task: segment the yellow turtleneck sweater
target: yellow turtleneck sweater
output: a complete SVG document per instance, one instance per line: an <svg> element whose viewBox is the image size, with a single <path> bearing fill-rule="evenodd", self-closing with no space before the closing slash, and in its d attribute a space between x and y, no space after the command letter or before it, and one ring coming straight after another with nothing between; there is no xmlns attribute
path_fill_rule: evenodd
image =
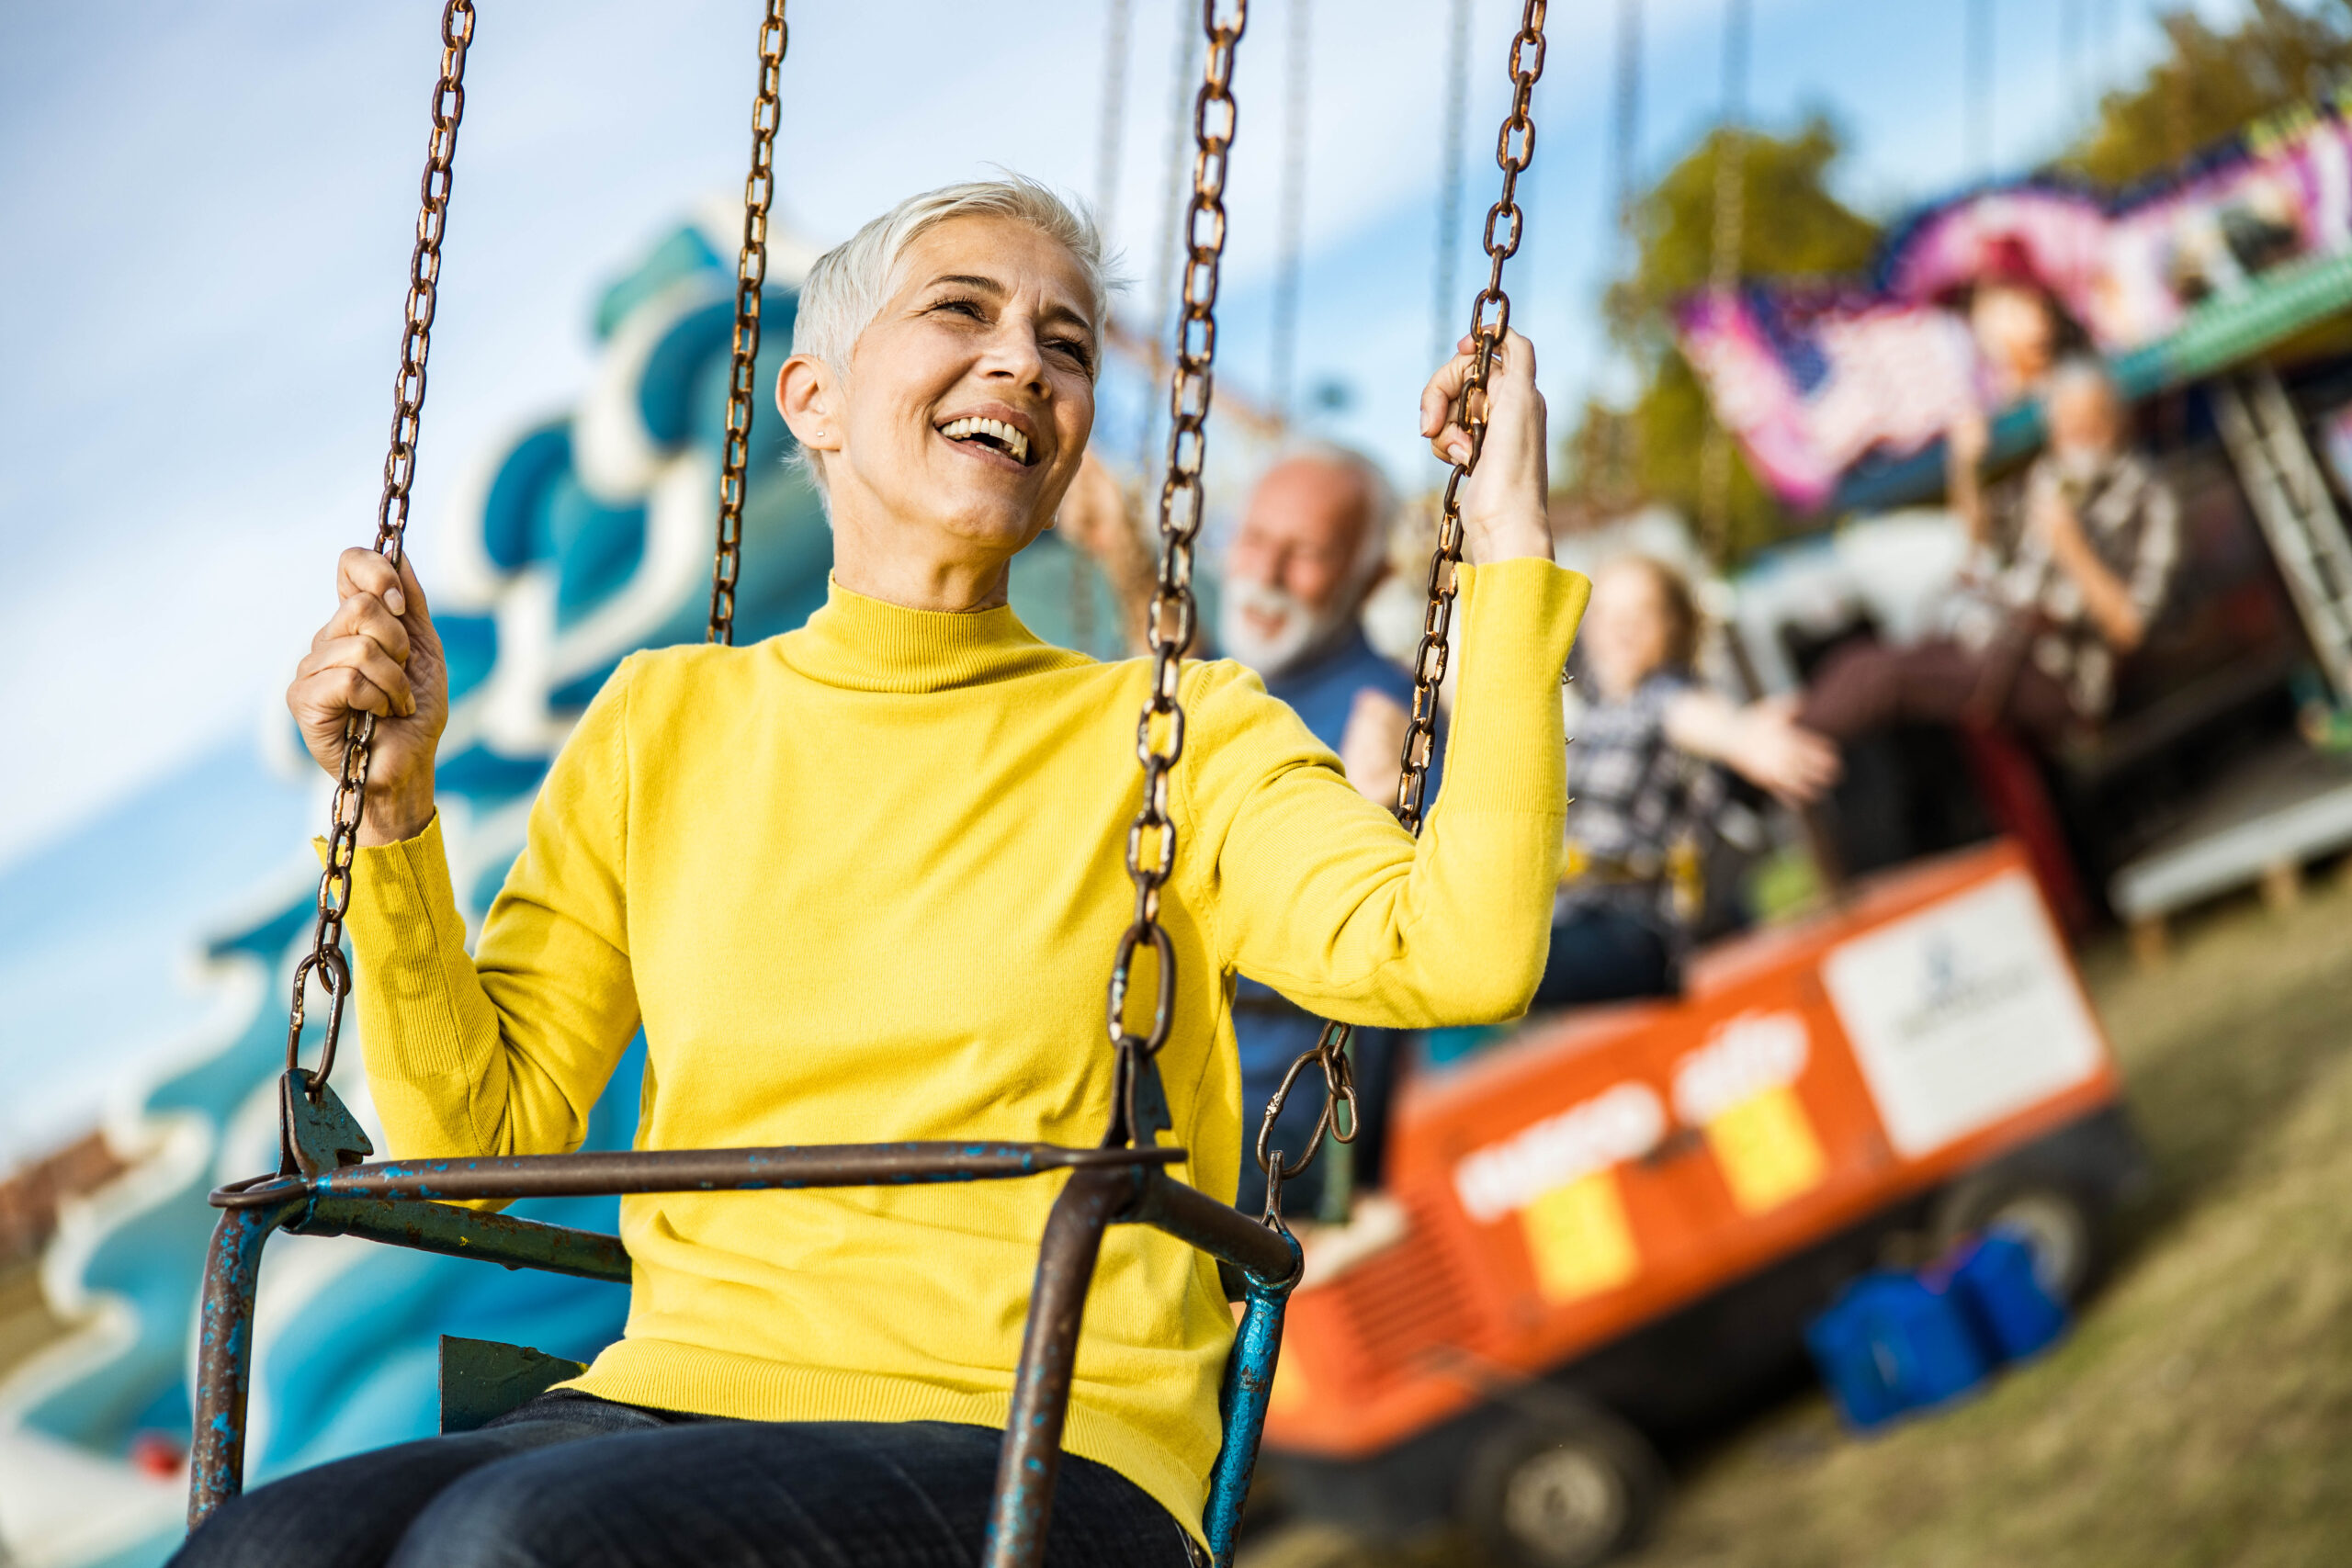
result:
<svg viewBox="0 0 2352 1568"><path fill-rule="evenodd" d="M469 956L438 831L359 853L351 914L367 1071L393 1156L418 1157L569 1151L639 1023L648 1040L638 1145L654 1148L972 1138L1095 1144L1106 1122L1112 1057L1100 1020L1113 942L1132 911L1123 846L1140 793L1134 736L1148 664L1103 664L1038 642L1006 608L960 615L907 611L835 588L805 628L749 648L677 647L632 656L605 686L563 749L530 816L527 841ZM1442 799L1419 843L1345 783L1336 759L1246 671L1222 660L1186 667L1187 746L1172 782L1180 843L1165 910L1181 989L1161 1066L1189 1182L1230 1201L1244 1128L1227 998L1241 970L1323 1015L1367 1026L1411 1027L1499 1021L1522 1012L1541 973L1562 840L1564 750L1557 682L1589 585L1543 560L1462 572L1459 678ZM1062 1177L956 1186L626 1198L620 1226L636 1268L627 1331L572 1387L653 1407L770 1420L939 1420L1001 1427L1046 1214ZM1089 1303L1066 1444L1128 1476L1195 1531L1219 1435L1217 1389L1233 1323L1211 1260L1143 1226L1111 1231Z"/></svg>

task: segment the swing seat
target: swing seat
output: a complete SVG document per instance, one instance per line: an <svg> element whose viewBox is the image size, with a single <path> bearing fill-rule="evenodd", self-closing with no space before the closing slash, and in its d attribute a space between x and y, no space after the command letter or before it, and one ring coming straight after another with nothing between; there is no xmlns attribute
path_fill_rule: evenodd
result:
<svg viewBox="0 0 2352 1568"><path fill-rule="evenodd" d="M1262 1429L1288 1296L1304 1269L1297 1241L1169 1177L1186 1151L1145 1141L1086 1148L1041 1144L931 1143L702 1150L658 1150L366 1162L366 1138L331 1089L293 1066L280 1084L285 1148L277 1173L228 1184L210 1195L221 1213L208 1258L198 1338L198 1405L190 1468L190 1529L241 1490L260 1254L273 1233L346 1236L628 1284L632 1266L619 1237L458 1206L457 1201L684 1191L741 1191L1017 1179L1060 1169L1069 1179L1049 1212L1014 1381L989 1533L989 1568L1033 1568L1042 1558L1086 1298L1104 1234L1113 1224L1144 1224L1213 1257L1246 1306L1220 1391L1223 1437L1202 1522L1216 1563L1229 1566ZM492 1341L446 1337L441 1342L441 1430L475 1430L586 1369L575 1361ZM1148 1140L1166 1120L1133 1121L1136 1105L1162 1105L1156 1067L1148 1059L1125 1068L1126 1124Z"/></svg>
<svg viewBox="0 0 2352 1568"><path fill-rule="evenodd" d="M517 1409L556 1385L585 1373L587 1364L547 1354L537 1349L479 1339L444 1335L438 1340L439 1431L444 1435L476 1430Z"/></svg>

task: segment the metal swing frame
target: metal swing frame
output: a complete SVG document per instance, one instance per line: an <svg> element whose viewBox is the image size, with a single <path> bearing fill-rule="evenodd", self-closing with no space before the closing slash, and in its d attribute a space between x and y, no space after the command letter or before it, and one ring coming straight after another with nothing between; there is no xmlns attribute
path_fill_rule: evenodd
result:
<svg viewBox="0 0 2352 1568"><path fill-rule="evenodd" d="M1191 582L1216 333L1214 310L1226 225L1222 194L1235 119L1229 80L1249 0L1200 0L1209 54L1194 110L1195 168L1159 523L1164 547L1148 625L1155 676L1136 732L1146 786L1126 849L1136 914L1117 942L1105 1012L1115 1064L1111 1128L1093 1149L1039 1143L933 1142L704 1150L647 1150L374 1162L367 1136L327 1085L351 980L340 946L376 723L367 715L353 724L336 795L312 948L296 965L280 1102L279 1170L220 1188L200 1310L188 1520L192 1530L242 1490L259 1260L271 1235L340 1235L591 1279L629 1282L632 1264L618 1236L454 1206L475 1200L939 1184L1069 1174L1046 1220L983 1548L985 1568L1035 1568L1043 1559L1086 1299L1105 1232L1114 1224L1145 1224L1218 1259L1231 1296L1245 1307L1220 1390L1224 1435L1202 1524L1216 1564L1230 1564L1275 1370L1286 1303L1303 1270L1303 1255L1279 1211L1285 1156L1267 1147L1284 1097L1310 1062L1322 1067L1328 1093L1317 1133L1353 1138L1345 1027L1334 1024L1292 1069L1261 1122L1256 1154L1268 1174L1267 1213L1256 1221L1169 1175L1187 1152L1155 1141L1170 1122L1155 1059L1172 1026L1173 951L1159 919L1159 892L1174 864L1175 826L1167 814L1168 779L1184 744L1179 676L1197 623ZM1456 496L1483 441L1487 366L1509 326L1500 273L1521 231L1513 187L1533 148L1529 97L1543 63L1544 0L1527 0L1510 55L1516 98L1498 145L1504 189L1486 225L1491 276L1473 311L1474 360L1462 412L1472 446L1445 488L1396 812L1417 832L1463 536ZM448 0L376 547L397 566L401 554L473 6ZM730 643L785 31L784 0L765 0L711 604L709 640ZM332 1004L316 1073L299 1066L308 984L315 975ZM1132 964L1146 946L1158 957L1148 1033L1126 1028Z"/></svg>

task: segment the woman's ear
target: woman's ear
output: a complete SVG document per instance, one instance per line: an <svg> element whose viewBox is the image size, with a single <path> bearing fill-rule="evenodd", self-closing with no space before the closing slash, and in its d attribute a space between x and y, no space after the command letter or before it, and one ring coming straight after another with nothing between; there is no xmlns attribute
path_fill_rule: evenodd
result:
<svg viewBox="0 0 2352 1568"><path fill-rule="evenodd" d="M843 444L840 420L836 416L838 383L830 367L810 355L794 355L786 360L778 374L775 395L777 410L802 447L814 451L839 451Z"/></svg>

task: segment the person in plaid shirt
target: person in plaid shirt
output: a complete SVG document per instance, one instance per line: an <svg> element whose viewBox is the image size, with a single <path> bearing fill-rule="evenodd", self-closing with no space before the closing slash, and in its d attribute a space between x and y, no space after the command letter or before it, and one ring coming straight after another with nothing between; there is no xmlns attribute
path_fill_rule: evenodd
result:
<svg viewBox="0 0 2352 1568"><path fill-rule="evenodd" d="M2143 641L2164 604L2180 552L2179 511L2172 491L2125 443L2125 409L2104 368L2091 359L2072 359L2052 371L2043 392L2051 445L2026 475L2016 541L2006 563L1991 563L1993 535L1975 474L1986 440L1981 420L1952 432L1952 502L1983 563L1973 572L1978 591L1949 637L1898 649L1860 642L1832 656L1815 677L1799 715L1805 727L1842 743L1900 721L2011 728L2044 747L2104 717L2112 700L2116 665Z"/></svg>
<svg viewBox="0 0 2352 1568"><path fill-rule="evenodd" d="M1696 846L1721 802L1720 762L1785 801L1809 802L1837 780L1839 763L1834 747L1794 724L1789 700L1735 705L1699 684L1691 670L1700 623L1689 585L1671 567L1647 557L1629 554L1600 568L1578 644L1589 700L1567 752L1569 873L1556 901L1549 959L1535 1004L1555 1007L1670 993L1678 988L1686 919L1691 913Z"/></svg>

